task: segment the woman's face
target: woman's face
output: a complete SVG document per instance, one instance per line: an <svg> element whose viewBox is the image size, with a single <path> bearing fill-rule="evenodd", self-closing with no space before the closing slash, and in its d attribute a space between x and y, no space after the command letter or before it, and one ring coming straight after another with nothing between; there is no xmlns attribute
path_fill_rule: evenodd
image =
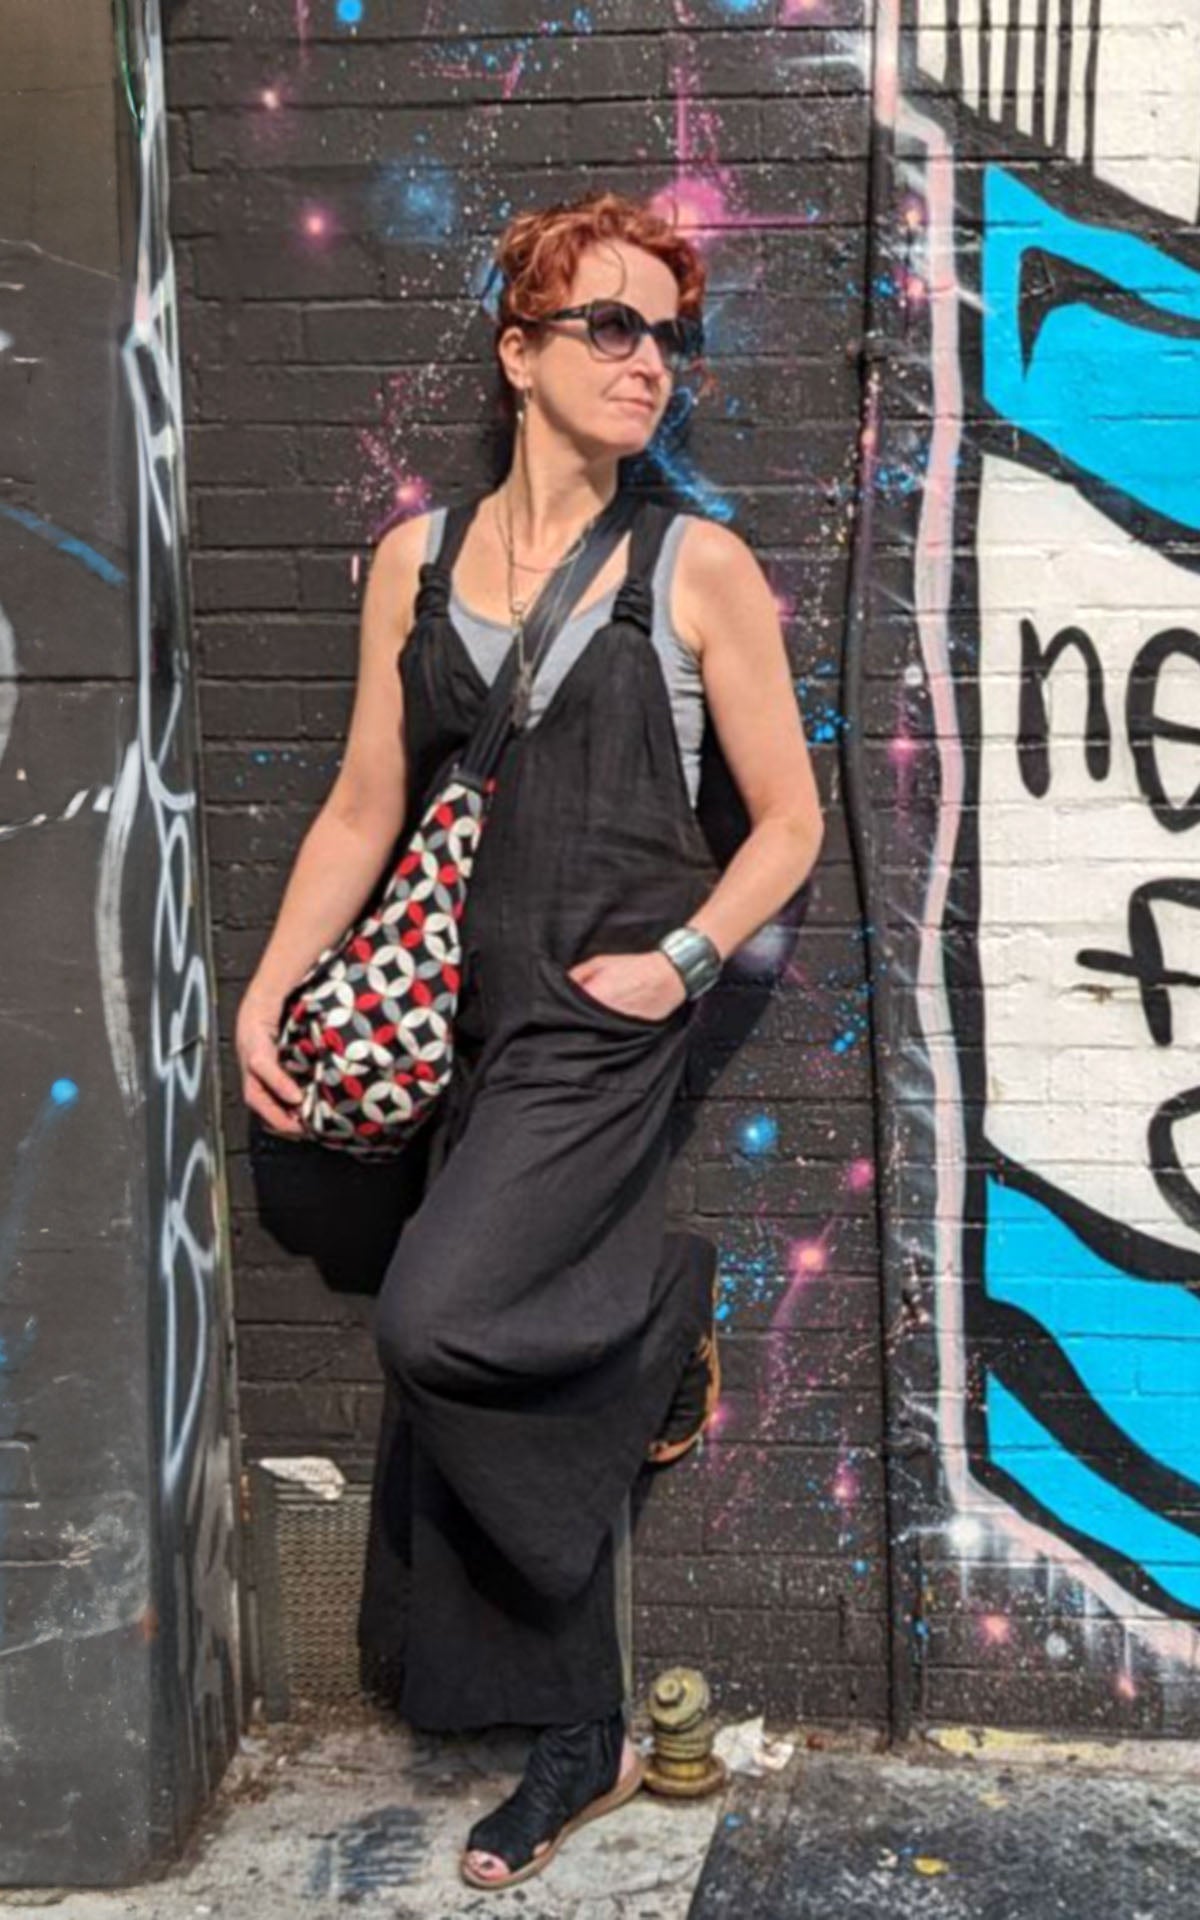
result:
<svg viewBox="0 0 1200 1920"><path fill-rule="evenodd" d="M531 401L552 427L592 454L623 458L640 451L651 440L669 401L674 378L653 338L644 334L628 359L609 359L591 344L584 319L573 319L535 332L513 335L524 351L509 367L518 384L532 385ZM580 257L570 291L561 302L563 307L582 305L594 299L618 299L637 309L649 323L678 315L678 285L668 266L654 255L624 241L614 240L590 246Z"/></svg>

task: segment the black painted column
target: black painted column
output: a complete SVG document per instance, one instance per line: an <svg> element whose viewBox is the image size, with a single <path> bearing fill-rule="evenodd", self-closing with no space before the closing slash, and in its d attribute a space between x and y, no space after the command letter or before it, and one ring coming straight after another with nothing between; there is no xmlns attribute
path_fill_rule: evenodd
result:
<svg viewBox="0 0 1200 1920"><path fill-rule="evenodd" d="M177 1850L236 1744L240 1712L226 1209L214 1085L214 1013L195 784L196 734L188 636L178 381L157 0L47 0L0 0L0 1012L5 1082L0 1107L0 1885L122 1884Z"/></svg>

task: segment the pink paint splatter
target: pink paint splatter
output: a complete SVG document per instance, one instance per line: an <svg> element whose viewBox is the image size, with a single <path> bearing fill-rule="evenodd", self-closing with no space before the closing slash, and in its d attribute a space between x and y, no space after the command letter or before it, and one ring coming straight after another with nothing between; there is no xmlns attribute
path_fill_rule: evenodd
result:
<svg viewBox="0 0 1200 1920"><path fill-rule="evenodd" d="M859 1493L859 1483L857 1477L848 1465L844 1463L837 1468L832 1484L832 1497L837 1505L847 1508L853 1505Z"/></svg>
<svg viewBox="0 0 1200 1920"><path fill-rule="evenodd" d="M670 187L661 190L650 199L651 209L698 242L706 230L730 224L726 197L718 183L700 176L680 173Z"/></svg>
<svg viewBox="0 0 1200 1920"><path fill-rule="evenodd" d="M902 718L887 748L889 762L895 771L897 799L902 807L906 807L910 797L913 767L920 749L920 743L909 731L905 722Z"/></svg>
<svg viewBox="0 0 1200 1920"><path fill-rule="evenodd" d="M805 1291L826 1274L829 1254L829 1241L833 1225L832 1221L819 1235L801 1238L791 1242L787 1255L788 1283L772 1314L771 1327L774 1332L790 1329Z"/></svg>
<svg viewBox="0 0 1200 1920"><path fill-rule="evenodd" d="M721 1396L704 1432L704 1442L717 1441L726 1436L733 1421L733 1411L727 1399Z"/></svg>
<svg viewBox="0 0 1200 1920"><path fill-rule="evenodd" d="M874 1179L874 1163L869 1157L861 1157L851 1161L847 1167L844 1179L845 1188L851 1192L864 1192L872 1187Z"/></svg>
<svg viewBox="0 0 1200 1920"><path fill-rule="evenodd" d="M525 55L523 50L519 50L508 67L501 72L501 90L502 98L507 101L513 97L520 80L524 65Z"/></svg>
<svg viewBox="0 0 1200 1920"><path fill-rule="evenodd" d="M385 382L381 393L382 417L378 425L362 430L357 437L363 467L358 475L338 488L339 505L358 522L373 545L391 525L429 508L433 497L428 481L410 471L404 451L408 435L408 422L414 412L420 415L438 404L430 379L398 374Z"/></svg>
<svg viewBox="0 0 1200 1920"><path fill-rule="evenodd" d="M323 243L331 237L334 229L333 216L328 208L310 203L301 210L300 223L301 231L306 238L316 243Z"/></svg>
<svg viewBox="0 0 1200 1920"><path fill-rule="evenodd" d="M820 1238L797 1241L793 1246L790 1264L793 1276L799 1280L811 1275L823 1273L825 1269L825 1248Z"/></svg>

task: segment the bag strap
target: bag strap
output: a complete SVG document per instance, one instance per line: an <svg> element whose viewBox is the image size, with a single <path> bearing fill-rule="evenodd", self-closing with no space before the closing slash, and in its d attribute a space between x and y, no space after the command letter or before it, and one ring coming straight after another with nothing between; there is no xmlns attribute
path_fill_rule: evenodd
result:
<svg viewBox="0 0 1200 1920"><path fill-rule="evenodd" d="M553 591L553 604L564 611L555 616L543 589L524 627L525 651L536 677L576 604L632 524L636 540L643 504L631 493L621 489L605 509L583 547ZM518 646L514 640L493 682L477 726L458 763L460 770L485 781L496 764L514 726L513 703L518 667ZM452 529L460 544L471 514L467 512L461 527Z"/></svg>

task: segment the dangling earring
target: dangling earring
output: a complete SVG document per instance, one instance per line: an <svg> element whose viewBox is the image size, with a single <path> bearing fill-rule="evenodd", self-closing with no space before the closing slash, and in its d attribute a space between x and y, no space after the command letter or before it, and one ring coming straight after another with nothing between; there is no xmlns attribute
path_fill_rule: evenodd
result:
<svg viewBox="0 0 1200 1920"><path fill-rule="evenodd" d="M520 392L517 414L517 425L519 433L525 429L527 424L528 404L528 388L523 388Z"/></svg>

